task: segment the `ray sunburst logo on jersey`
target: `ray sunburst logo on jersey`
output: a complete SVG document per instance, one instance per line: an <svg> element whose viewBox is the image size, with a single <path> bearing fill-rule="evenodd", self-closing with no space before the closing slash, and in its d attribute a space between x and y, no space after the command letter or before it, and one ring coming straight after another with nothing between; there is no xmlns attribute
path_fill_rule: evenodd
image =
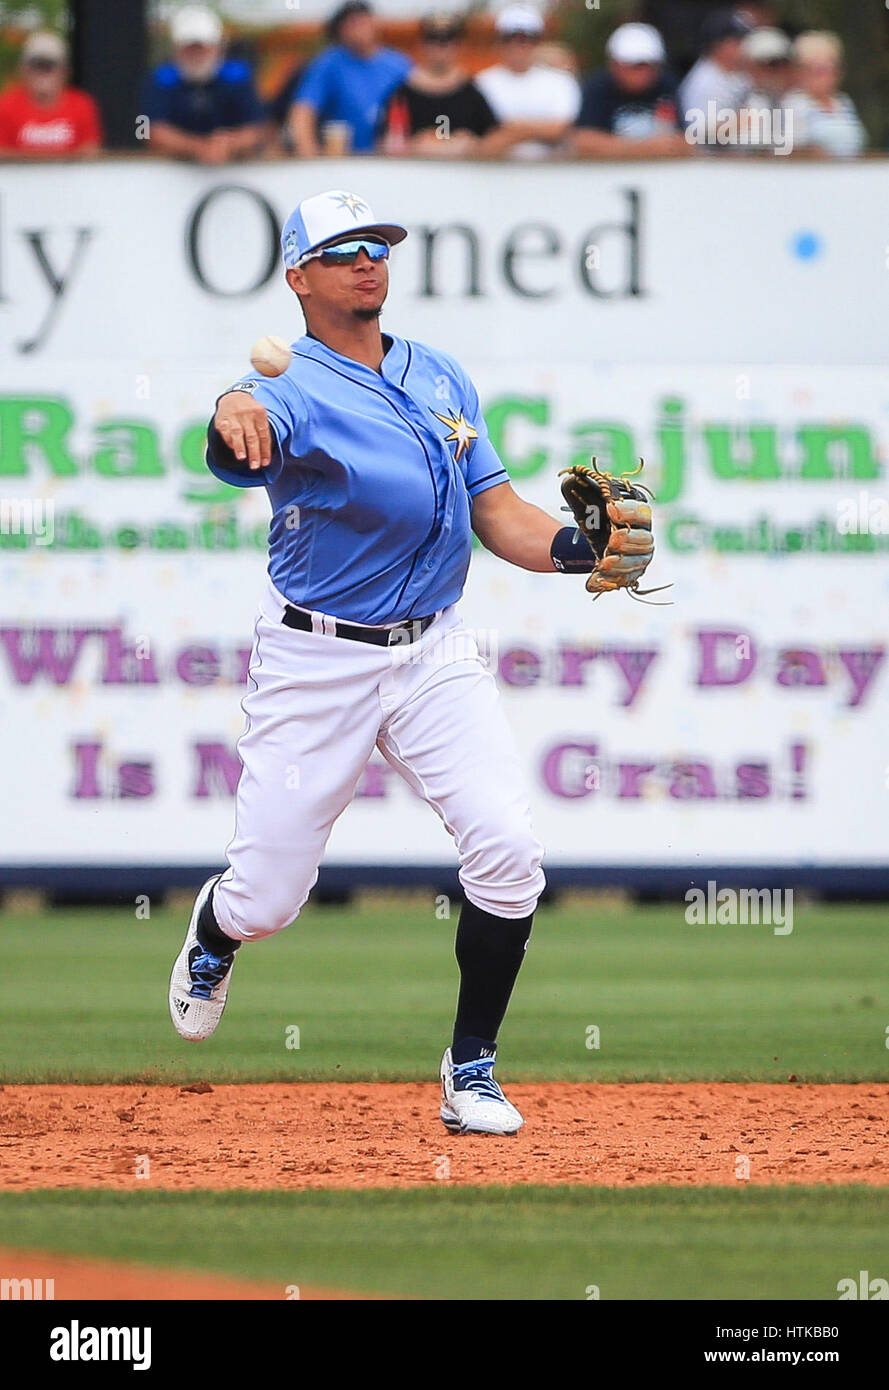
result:
<svg viewBox="0 0 889 1390"><path fill-rule="evenodd" d="M469 452L472 443L478 436L478 432L466 419L461 409L459 414L444 415L433 411L435 418L447 426L450 432L445 437L445 443L456 443L455 455L455 461L459 461L464 454Z"/></svg>

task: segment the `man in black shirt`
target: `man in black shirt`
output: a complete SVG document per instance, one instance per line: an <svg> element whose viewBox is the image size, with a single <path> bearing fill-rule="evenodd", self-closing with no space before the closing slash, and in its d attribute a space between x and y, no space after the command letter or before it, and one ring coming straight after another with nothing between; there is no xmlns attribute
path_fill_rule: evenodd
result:
<svg viewBox="0 0 889 1390"><path fill-rule="evenodd" d="M435 157L467 157L500 153L512 140L499 129L497 120L485 98L460 63L458 46L463 32L462 22L453 15L429 15L420 22L420 57L407 78L392 94L382 112L378 130L378 148L386 154L418 154Z"/></svg>
<svg viewBox="0 0 889 1390"><path fill-rule="evenodd" d="M139 108L150 120L150 151L161 155L209 164L220 164L254 155L267 134L263 108L254 87L252 75L247 63L225 56L222 24L216 14L204 6L187 6L174 13L170 26L174 60L161 65L147 79Z"/></svg>
<svg viewBox="0 0 889 1390"><path fill-rule="evenodd" d="M660 33L648 24L628 23L615 30L609 38L606 48L608 67L590 77L583 88L581 108L571 140L572 152L577 155L598 158L661 158L689 155L692 149L682 135L677 106L677 85L664 66L666 55Z"/></svg>

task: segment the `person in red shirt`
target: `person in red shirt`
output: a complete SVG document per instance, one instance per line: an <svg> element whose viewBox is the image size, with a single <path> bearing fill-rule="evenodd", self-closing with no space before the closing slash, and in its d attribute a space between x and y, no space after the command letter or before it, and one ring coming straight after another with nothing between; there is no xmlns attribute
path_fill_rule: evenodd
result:
<svg viewBox="0 0 889 1390"><path fill-rule="evenodd" d="M0 156L28 158L52 156L85 156L97 152L102 146L102 127L97 105L89 94L67 85L68 63L65 42L57 35L47 31L30 35L23 48L19 81L8 86L0 95Z"/></svg>

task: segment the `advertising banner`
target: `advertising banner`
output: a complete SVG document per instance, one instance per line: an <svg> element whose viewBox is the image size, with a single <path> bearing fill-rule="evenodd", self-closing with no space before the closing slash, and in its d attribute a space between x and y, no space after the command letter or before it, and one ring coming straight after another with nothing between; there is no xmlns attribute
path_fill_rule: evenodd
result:
<svg viewBox="0 0 889 1390"><path fill-rule="evenodd" d="M273 230L298 197L323 186L354 186L413 231L392 262L392 289L383 327L455 353L474 377L493 439L521 495L559 516L558 470L580 460L627 472L645 458L643 477L657 494L654 584L673 584L650 607L617 593L593 602L578 578L522 572L477 548L461 610L497 678L521 751L548 867L760 865L885 866L887 669L889 376L881 364L886 266L862 267L862 224L883 215L884 182L877 168L818 171L818 201L807 198L815 171L604 166L521 171L474 169L397 168L379 161L241 168L233 177L122 161L86 169L4 169L0 181L0 559L0 697L5 735L3 865L14 871L30 866L215 865L232 833L244 689L257 599L263 587L268 504L261 488L242 492L217 482L203 464L204 432L216 398L244 369L251 343L266 331L296 339L303 324L274 257ZM331 838L326 863L343 866L452 866L448 833L385 762L375 758ZM856 294L840 308L857 247Z"/></svg>

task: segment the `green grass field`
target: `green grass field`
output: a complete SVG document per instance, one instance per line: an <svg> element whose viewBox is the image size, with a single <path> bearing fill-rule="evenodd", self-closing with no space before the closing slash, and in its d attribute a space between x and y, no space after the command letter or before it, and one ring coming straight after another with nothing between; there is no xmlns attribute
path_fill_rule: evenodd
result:
<svg viewBox="0 0 889 1390"><path fill-rule="evenodd" d="M198 1046L178 1040L167 1015L167 979L184 930L183 914L157 909L146 922L122 910L70 910L31 916L0 915L5 959L0 984L0 1081L434 1079L442 1046L449 1040L456 990L453 936L455 921L436 920L431 897L427 908L393 899L356 908L309 907L295 924L272 940L241 948L226 1016L216 1036ZM566 902L539 911L526 963L501 1038L501 1076L525 1080L786 1080L886 1080L888 1073L889 980L885 969L887 910L884 906L798 906L791 936L775 936L767 926L688 926L681 905L621 908ZM300 1028L298 1051L285 1046L290 1025ZM600 1028L600 1048L586 1047L589 1025Z"/></svg>
<svg viewBox="0 0 889 1390"><path fill-rule="evenodd" d="M448 1188L443 1185L427 1191L199 1193L38 1192L0 1195L0 1242L176 1268L210 1271L281 1282L281 1291L294 1283L422 1298L585 1300L596 1285L601 1299L837 1299L837 1282L862 1270L885 1271L889 1191L861 1188L725 1189Z"/></svg>
<svg viewBox="0 0 889 1390"><path fill-rule="evenodd" d="M837 1281L866 1269L886 1276L889 1189L856 1187L728 1188L451 1188L443 1184L416 1191L196 1192L41 1191L0 1194L0 1242L273 1281L352 1290L448 1299L585 1299L594 1284L603 1299L835 1299ZM442 920L416 896L343 908L310 906L295 925L271 941L241 950L225 1020L216 1037L197 1047L178 1040L167 1017L166 980L184 930L184 913L156 909L146 922L123 910L76 910L0 916L5 956L0 985L0 1082L433 1079L450 1028L456 989L452 921ZM634 907L567 899L538 913L531 948L501 1040L503 1080L726 1080L887 1081L889 992L885 968L886 908L797 905L792 935L775 936L768 927L691 927L680 906ZM586 1047L589 1025L599 1027L600 1048ZM292 1025L301 1031L298 1051L285 1046Z"/></svg>

